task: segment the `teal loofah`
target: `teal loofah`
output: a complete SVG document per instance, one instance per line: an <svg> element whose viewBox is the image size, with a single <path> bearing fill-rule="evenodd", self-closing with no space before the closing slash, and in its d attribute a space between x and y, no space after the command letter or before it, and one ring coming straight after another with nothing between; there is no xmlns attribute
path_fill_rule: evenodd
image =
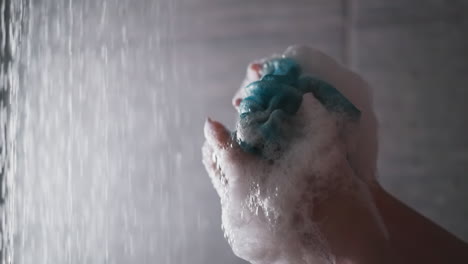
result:
<svg viewBox="0 0 468 264"><path fill-rule="evenodd" d="M241 129L243 137L237 137L239 145L246 151L252 153L257 154L269 159L274 158L283 148L287 141L288 134L285 126L289 118L297 112L302 102L302 94L312 92L317 99L330 111L344 113L352 119L358 119L360 115L360 111L335 88L331 85L319 79L309 76L301 76L301 69L300 65L290 58L276 58L268 61L263 64L261 79L248 85L244 88L246 96L241 102L239 109L240 119L238 125L238 136Z"/></svg>

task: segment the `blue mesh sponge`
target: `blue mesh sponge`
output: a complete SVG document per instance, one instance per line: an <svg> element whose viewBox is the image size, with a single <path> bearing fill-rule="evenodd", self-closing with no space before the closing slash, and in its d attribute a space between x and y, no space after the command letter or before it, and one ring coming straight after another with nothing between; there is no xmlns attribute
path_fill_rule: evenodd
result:
<svg viewBox="0 0 468 264"><path fill-rule="evenodd" d="M245 97L241 102L239 108L239 121L237 125L236 137L237 141L243 150L263 157L267 159L273 159L277 157L287 144L288 139L291 135L291 131L288 127L290 117L297 112L301 104L303 94L310 92L323 104L326 109L332 112L344 113L348 117L354 120L359 119L360 111L335 88L331 85L319 79L309 76L301 75L301 66L291 58L276 58L267 61L263 64L261 80L250 83L245 88Z"/></svg>

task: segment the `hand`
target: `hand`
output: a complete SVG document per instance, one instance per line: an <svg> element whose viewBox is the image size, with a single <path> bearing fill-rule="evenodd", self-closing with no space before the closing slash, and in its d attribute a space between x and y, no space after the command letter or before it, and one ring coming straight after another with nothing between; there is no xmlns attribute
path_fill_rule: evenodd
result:
<svg viewBox="0 0 468 264"><path fill-rule="evenodd" d="M237 110L241 101L245 96L245 89L243 89L246 85L260 79L262 68L262 64L267 60L273 58L278 58L283 56L291 58L295 60L301 65L303 72L311 74L329 83L336 88L358 108L361 112L359 126L354 128L355 135L354 140L355 147L352 153L349 154L349 162L358 177L368 183L373 188L377 183L375 176L376 174L377 146L377 122L372 105L372 96L370 86L360 76L341 65L333 59L325 54L315 49L305 46L291 46L282 54L278 54L271 57L253 61L247 68L247 72L246 77L242 83L241 88L236 92L232 102Z"/></svg>
<svg viewBox="0 0 468 264"><path fill-rule="evenodd" d="M296 131L289 141L288 147L283 150L280 158L271 160L243 151L231 133L222 124L208 119L205 125L206 142L203 148L203 161L215 188L221 199L223 229L235 254L253 263L330 263L336 259L366 259L375 260L376 256L362 253L355 255L356 250L349 250L352 246L342 246L352 242L360 248L374 248L378 245L385 244L385 231L375 210L362 176L358 176L349 161L350 154L356 153L353 142L359 142L359 134L353 133L361 127L346 114L332 111L319 98L324 97L320 94L305 93L298 111L288 121L288 127ZM261 77L261 68L255 63L249 66L248 81ZM235 106L239 106L238 99L243 98L242 92L237 94L234 100ZM371 238L359 232L371 230ZM295 50L288 49L287 54L297 55ZM379 246L377 252L382 253L382 247ZM359 233L350 232L354 227ZM369 241L376 245L366 246ZM356 217L351 212L360 212ZM358 226L351 226L354 220ZM335 219L325 219L330 215ZM341 215L345 211L349 215Z"/></svg>

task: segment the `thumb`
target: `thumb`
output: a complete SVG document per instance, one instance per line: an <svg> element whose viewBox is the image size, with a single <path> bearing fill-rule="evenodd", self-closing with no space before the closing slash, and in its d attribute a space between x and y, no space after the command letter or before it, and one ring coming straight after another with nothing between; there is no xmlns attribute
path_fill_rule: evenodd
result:
<svg viewBox="0 0 468 264"><path fill-rule="evenodd" d="M221 123L208 118L205 123L204 128L204 133L206 141L203 147L203 162L216 190L220 193L226 188L228 184L234 182L248 174L248 168L259 159L255 156L242 150L230 131Z"/></svg>
<svg viewBox="0 0 468 264"><path fill-rule="evenodd" d="M208 119L205 122L204 129L204 133L206 141L213 147L220 148L224 148L228 146L232 143L231 133L229 131L222 123L215 121L210 118L206 118Z"/></svg>

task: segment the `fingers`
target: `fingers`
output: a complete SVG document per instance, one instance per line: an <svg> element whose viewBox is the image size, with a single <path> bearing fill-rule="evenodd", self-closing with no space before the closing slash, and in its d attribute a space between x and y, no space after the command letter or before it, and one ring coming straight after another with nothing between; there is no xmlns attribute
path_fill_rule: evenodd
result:
<svg viewBox="0 0 468 264"><path fill-rule="evenodd" d="M231 136L229 131L221 123L208 118L205 123L204 128L204 134L207 141L211 146L214 146L218 148L223 148L228 146L228 145L231 141Z"/></svg>
<svg viewBox="0 0 468 264"><path fill-rule="evenodd" d="M238 109L240 104L242 100L245 96L243 87L244 87L250 83L259 80L262 74L263 63L258 61L257 61L250 63L247 68L246 77L242 84L240 89L237 91L232 100L232 105L233 103L234 108Z"/></svg>
<svg viewBox="0 0 468 264"><path fill-rule="evenodd" d="M222 197L230 185L234 185L241 177L245 177L247 167L256 162L256 157L243 151L233 137L230 131L221 123L207 118L204 128L204 132L206 141L202 149L203 159L203 163L210 177L215 188L220 196Z"/></svg>
<svg viewBox="0 0 468 264"><path fill-rule="evenodd" d="M372 108L371 92L368 84L359 76L338 63L334 59L315 49L305 46L291 46L284 52L283 57L294 59L301 66L303 74L309 74L320 79L314 81L316 87L312 90L302 92L314 92L315 95L330 111L346 113L345 116L352 120L359 120L359 124L356 122L350 122L353 133L353 143L355 147L349 148L354 152L349 155L353 168L359 176L369 182L375 182L377 147L377 123L375 115ZM274 58L279 58L279 56L273 56L273 57L257 61L249 65L246 78L242 86L233 98L233 105L239 112L242 99L246 97L246 89L243 89L247 84L257 80L261 77L263 68L263 63Z"/></svg>
<svg viewBox="0 0 468 264"><path fill-rule="evenodd" d="M300 64L303 69L303 73L309 74L327 82L337 89L341 93L351 102L366 115L373 115L372 106L371 91L368 84L359 76L337 62L329 56L311 47L298 45L294 46L290 46L284 53L283 56L293 58Z"/></svg>
<svg viewBox="0 0 468 264"><path fill-rule="evenodd" d="M333 139L336 132L337 123L334 119L333 114L328 111L322 104L314 95L315 94L308 92L310 93L305 93L302 97L302 102L296 117L300 122L296 125L301 125L306 135L304 136L307 140L312 141L321 141L317 143L324 143L322 138L329 138Z"/></svg>
<svg viewBox="0 0 468 264"><path fill-rule="evenodd" d="M362 112L357 108L344 96L333 86L319 79L314 78L310 77L305 77L300 80L300 89L306 92L312 92L315 96L324 106L328 111L334 112L338 113L343 114L353 121L358 121Z"/></svg>
<svg viewBox="0 0 468 264"><path fill-rule="evenodd" d="M291 58L298 62L301 66L303 70L303 73L313 74L313 76L316 76L323 80L330 82L334 85L331 80L331 78L334 74L339 66L332 58L317 50L306 46L300 45L295 45L287 48L283 55L284 57Z"/></svg>
<svg viewBox="0 0 468 264"><path fill-rule="evenodd" d="M377 134L378 123L373 109L372 96L372 92L369 84L358 75L335 61L335 60L323 53L311 47L295 45L290 47L284 52L283 56L295 59L301 66L305 74L311 74L329 83L341 93L361 111L359 122L359 126L355 128L354 134L358 136L355 139L355 152L349 155L351 164L356 173L367 182L375 182L376 166L377 155L378 149Z"/></svg>
<svg viewBox="0 0 468 264"><path fill-rule="evenodd" d="M263 69L262 63L258 62L254 62L250 63L247 69L247 76L250 81L254 81L259 80L262 74L262 67Z"/></svg>

